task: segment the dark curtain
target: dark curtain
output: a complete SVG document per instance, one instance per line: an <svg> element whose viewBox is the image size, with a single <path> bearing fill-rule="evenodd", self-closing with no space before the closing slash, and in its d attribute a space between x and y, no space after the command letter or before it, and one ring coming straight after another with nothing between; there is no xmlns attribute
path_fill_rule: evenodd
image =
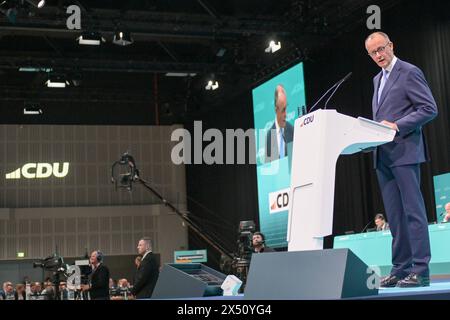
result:
<svg viewBox="0 0 450 320"><path fill-rule="evenodd" d="M241 220L254 220L257 224L258 212L256 177L256 165L245 164L224 164L220 165L192 164L187 166L186 175L187 184L188 206L192 219L202 227L202 231L209 236L212 240L217 242L231 254L237 250L238 227ZM202 117L196 120L202 120L203 132L210 128L220 129L225 138L225 129L236 129L240 128L244 130L253 127L253 119L251 94L247 92L240 96L232 103L227 104L227 110L219 109L204 113ZM220 254L193 232L189 233L189 248L194 249L207 248L209 262L212 266L219 267ZM193 134L193 123L191 122L185 126ZM225 162L226 154L225 149L223 156ZM209 141L203 145L209 145Z"/></svg>
<svg viewBox="0 0 450 320"><path fill-rule="evenodd" d="M435 221L436 217L432 176L450 172L450 116L449 112L450 92L450 8L448 3L443 1L405 1L386 12L382 12L382 30L390 35L397 57L416 65L422 69L430 86L439 109L439 116L424 128L432 161L422 165L422 189L426 204L429 221ZM205 225L206 229L220 237L231 250L236 248L237 227L240 220L258 220L258 211L255 166L249 165L188 165L187 170L187 194L206 206L208 210L189 202L189 208L193 215L198 215L205 221L216 226ZM344 114L371 118L372 77L380 70L367 55L364 46L364 39L369 33L364 22L350 33L332 39L305 62L305 74L307 101L310 105L331 85L350 71L354 74L339 90L328 106ZM372 221L375 214L384 210L374 170L371 154L357 154L340 158L337 164L334 209L334 219L333 236L328 237L325 242L326 247L332 247L332 237L348 230L360 232L368 222ZM247 128L253 126L251 90L244 96L218 110L206 112L198 118L207 121L209 127L224 128ZM202 248L206 245L192 234L190 240L191 247ZM230 223L236 230L222 228L222 224L224 220ZM211 256L213 266L218 262L218 254Z"/></svg>

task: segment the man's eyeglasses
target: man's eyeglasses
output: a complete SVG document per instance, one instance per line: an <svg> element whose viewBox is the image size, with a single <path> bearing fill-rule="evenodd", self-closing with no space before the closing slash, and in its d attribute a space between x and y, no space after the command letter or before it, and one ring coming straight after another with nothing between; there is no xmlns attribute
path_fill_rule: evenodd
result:
<svg viewBox="0 0 450 320"><path fill-rule="evenodd" d="M386 45L381 47L377 48L378 49L367 54L372 57L376 56L377 53L380 54L384 52L386 47L390 44L392 43L390 42L389 41Z"/></svg>

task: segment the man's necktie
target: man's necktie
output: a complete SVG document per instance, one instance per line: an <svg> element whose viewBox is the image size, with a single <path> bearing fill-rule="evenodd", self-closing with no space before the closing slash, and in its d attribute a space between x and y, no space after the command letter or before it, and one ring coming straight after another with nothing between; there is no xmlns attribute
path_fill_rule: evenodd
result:
<svg viewBox="0 0 450 320"><path fill-rule="evenodd" d="M379 105L380 98L385 85L387 80L387 78L389 71L383 69L383 73L380 84L378 91L378 98L377 102Z"/></svg>

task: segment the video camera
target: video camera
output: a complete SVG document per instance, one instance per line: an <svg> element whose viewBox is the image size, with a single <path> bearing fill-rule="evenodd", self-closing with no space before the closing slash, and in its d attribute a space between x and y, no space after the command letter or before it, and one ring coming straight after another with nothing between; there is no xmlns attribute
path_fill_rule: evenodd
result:
<svg viewBox="0 0 450 320"><path fill-rule="evenodd" d="M227 260L224 256L221 259L221 266L223 269L227 269L227 273L231 273L235 274L238 278L242 280L243 284L240 290L244 289L250 264L251 257L253 252L252 240L253 234L255 230L255 225L254 221L240 221L239 225L238 234L238 238L237 242L238 246L237 254L236 252L232 261Z"/></svg>
<svg viewBox="0 0 450 320"><path fill-rule="evenodd" d="M63 258L58 255L56 253L52 255L38 261L33 262L33 268L38 268L36 267L42 268L47 271L56 272L64 272L66 269Z"/></svg>
<svg viewBox="0 0 450 320"><path fill-rule="evenodd" d="M89 282L89 276L92 272L92 269L88 257L85 257L79 260L75 260L74 264L79 267L80 271L80 276L81 284L88 284Z"/></svg>
<svg viewBox="0 0 450 320"><path fill-rule="evenodd" d="M121 156L120 160L116 161L112 166L111 171L111 181L115 186L116 190L119 188L125 189L132 192L132 187L133 183L139 176L139 172L136 166L134 158L127 152Z"/></svg>
<svg viewBox="0 0 450 320"><path fill-rule="evenodd" d="M255 225L254 221L241 221L239 224L239 228L238 233L239 231L238 240L238 254L239 258L244 259L250 259L251 255L252 251L253 253L252 240L253 233L255 230Z"/></svg>

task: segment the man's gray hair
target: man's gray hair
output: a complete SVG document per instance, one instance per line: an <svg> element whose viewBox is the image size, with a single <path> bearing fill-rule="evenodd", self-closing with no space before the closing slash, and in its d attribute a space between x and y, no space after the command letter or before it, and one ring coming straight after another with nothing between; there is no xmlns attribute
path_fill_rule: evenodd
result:
<svg viewBox="0 0 450 320"><path fill-rule="evenodd" d="M389 36L385 33L380 31L377 31L372 33L365 39L365 43L370 39L372 39L375 35L379 35L383 37L388 41L390 42Z"/></svg>
<svg viewBox="0 0 450 320"><path fill-rule="evenodd" d="M148 237L143 237L141 240L145 242L148 246L151 251L152 248L152 240Z"/></svg>

